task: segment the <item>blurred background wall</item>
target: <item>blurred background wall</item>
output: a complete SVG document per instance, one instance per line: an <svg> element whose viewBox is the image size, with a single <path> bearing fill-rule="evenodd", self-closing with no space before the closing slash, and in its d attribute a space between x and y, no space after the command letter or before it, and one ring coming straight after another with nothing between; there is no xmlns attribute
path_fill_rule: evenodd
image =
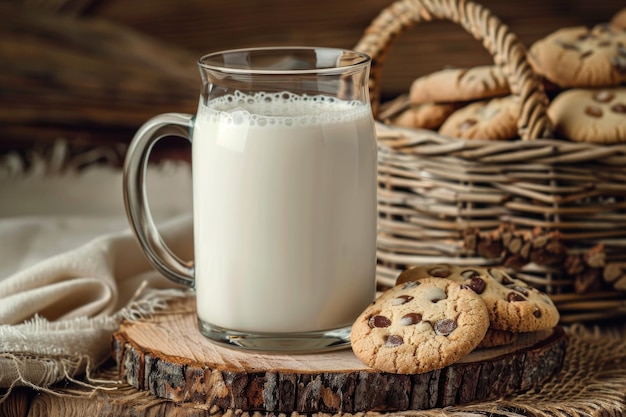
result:
<svg viewBox="0 0 626 417"><path fill-rule="evenodd" d="M61 139L79 148L100 144L113 144L121 153L134 132L151 115L168 111L195 112L199 82L195 61L204 53L221 49L273 45L314 45L352 48L373 18L392 2L385 0L210 0L0 0L0 58L3 68L0 72L0 151L27 149ZM480 44L451 22L429 22L412 28L394 43L385 66L382 90L385 99L406 92L413 78L448 66L470 66L491 63L490 58ZM561 27L595 24L608 21L617 11L626 6L623 0L526 0L522 1L482 0L480 4L490 9L527 45Z"/></svg>

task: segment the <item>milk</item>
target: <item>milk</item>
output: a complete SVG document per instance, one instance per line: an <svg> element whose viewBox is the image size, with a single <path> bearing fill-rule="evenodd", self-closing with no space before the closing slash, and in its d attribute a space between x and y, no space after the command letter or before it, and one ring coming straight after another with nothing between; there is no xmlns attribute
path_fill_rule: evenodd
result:
<svg viewBox="0 0 626 417"><path fill-rule="evenodd" d="M271 94L260 93L253 97L237 94L200 104L192 137L196 298L199 319L214 326L246 332L310 332L349 326L363 309L372 302L375 291L376 227L376 149L370 106L327 98L303 97L285 93Z"/></svg>

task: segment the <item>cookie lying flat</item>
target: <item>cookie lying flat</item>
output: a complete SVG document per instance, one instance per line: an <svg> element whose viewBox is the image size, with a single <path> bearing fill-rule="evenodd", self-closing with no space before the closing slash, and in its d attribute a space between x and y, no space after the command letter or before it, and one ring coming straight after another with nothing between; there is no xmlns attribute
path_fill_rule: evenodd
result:
<svg viewBox="0 0 626 417"><path fill-rule="evenodd" d="M384 292L360 315L352 326L351 341L353 351L357 357L370 367L385 372L407 374L424 373L450 365L472 351L485 336L489 323L487 310L485 304L477 294L465 286L450 280L430 278L417 282L409 282L398 285Z"/></svg>
<svg viewBox="0 0 626 417"><path fill-rule="evenodd" d="M561 87L600 87L617 85L626 80L626 30L611 25L599 25L590 29L586 27L573 27L560 29L533 44L530 48L528 58L531 65L536 72Z"/></svg>
<svg viewBox="0 0 626 417"><path fill-rule="evenodd" d="M608 144L626 142L626 87L619 88L594 89L573 89L563 92L553 99L548 108L548 115L553 123L555 131L559 136L577 142L586 142Z"/></svg>
<svg viewBox="0 0 626 417"><path fill-rule="evenodd" d="M481 101L470 104L456 111L449 116L439 129L440 134L456 138L469 139L500 140L506 140L518 137L517 121L519 117L521 107L518 97L514 96L507 96L502 98L496 98L486 101Z"/></svg>
<svg viewBox="0 0 626 417"><path fill-rule="evenodd" d="M509 95L510 91L507 80L499 66L478 66L470 68L454 68L441 70L415 79L410 88L409 97L411 102L415 104L424 103L469 101L499 96Z"/></svg>
<svg viewBox="0 0 626 417"><path fill-rule="evenodd" d="M483 299L489 313L490 326L494 329L515 332L529 332L551 328L557 325L560 317L557 308L546 294L528 285L523 281L512 278L502 268L470 267L443 264L415 267L404 271L397 277L396 284L400 284L435 277L451 280L469 287Z"/></svg>

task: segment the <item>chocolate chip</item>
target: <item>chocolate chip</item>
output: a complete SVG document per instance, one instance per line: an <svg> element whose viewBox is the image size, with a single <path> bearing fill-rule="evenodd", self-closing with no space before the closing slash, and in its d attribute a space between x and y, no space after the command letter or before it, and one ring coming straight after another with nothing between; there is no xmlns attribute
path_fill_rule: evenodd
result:
<svg viewBox="0 0 626 417"><path fill-rule="evenodd" d="M558 42L563 49L578 51L579 49L577 45L571 43L563 42Z"/></svg>
<svg viewBox="0 0 626 417"><path fill-rule="evenodd" d="M469 285L472 290L478 294L482 294L485 291L486 287L486 283L483 279L476 277L471 279L471 281Z"/></svg>
<svg viewBox="0 0 626 417"><path fill-rule="evenodd" d="M517 285L512 285L507 287L522 294L525 296L528 296L528 293L527 288Z"/></svg>
<svg viewBox="0 0 626 417"><path fill-rule="evenodd" d="M441 267L430 269L428 273L433 277L440 278L445 278L449 277L452 273L450 269L442 267Z"/></svg>
<svg viewBox="0 0 626 417"><path fill-rule="evenodd" d="M461 276L462 276L467 279L470 279L475 277L479 277L480 275L476 270L470 269L468 269L461 272Z"/></svg>
<svg viewBox="0 0 626 417"><path fill-rule="evenodd" d="M607 47L611 45L611 41L607 40L603 40L598 43L597 46L602 47Z"/></svg>
<svg viewBox="0 0 626 417"><path fill-rule="evenodd" d="M596 25L595 24L594 31L602 33L607 33L607 32L611 33L613 32L610 24L608 23L600 23Z"/></svg>
<svg viewBox="0 0 626 417"><path fill-rule="evenodd" d="M478 294L482 294L486 288L486 284L484 280L478 277L473 277L475 278L471 278L471 283L470 281L469 286L472 290Z"/></svg>
<svg viewBox="0 0 626 417"><path fill-rule="evenodd" d="M418 313L409 313L405 315L399 321L401 325L406 326L412 325L418 323L422 320L422 315Z"/></svg>
<svg viewBox="0 0 626 417"><path fill-rule="evenodd" d="M511 292L507 295L507 299L510 303L511 302L525 301L526 299L520 294L516 292Z"/></svg>
<svg viewBox="0 0 626 417"><path fill-rule="evenodd" d="M404 283L403 284L402 289L405 289L417 287L421 283L418 281L408 281Z"/></svg>
<svg viewBox="0 0 626 417"><path fill-rule="evenodd" d="M612 106L611 109L613 112L622 114L626 114L626 104L620 103L619 103Z"/></svg>
<svg viewBox="0 0 626 417"><path fill-rule="evenodd" d="M443 289L437 288L433 288L433 289L429 291L426 295L430 300L432 303L436 303L447 298L447 294L446 293Z"/></svg>
<svg viewBox="0 0 626 417"><path fill-rule="evenodd" d="M625 73L626 73L626 57L622 55L616 55L611 58L611 63L620 74Z"/></svg>
<svg viewBox="0 0 626 417"><path fill-rule="evenodd" d="M607 103L611 101L616 96L611 92L606 90L602 90L597 92L593 95L593 99L598 102L605 103Z"/></svg>
<svg viewBox="0 0 626 417"><path fill-rule="evenodd" d="M450 334L457 328L457 324L454 320L448 319L441 319L436 322L434 326L435 333L438 335L448 336Z"/></svg>
<svg viewBox="0 0 626 417"><path fill-rule="evenodd" d="M516 281L507 274L506 273L502 273L502 282L505 286L506 285L514 284Z"/></svg>
<svg viewBox="0 0 626 417"><path fill-rule="evenodd" d="M392 305L396 306L404 304L412 300L415 297L408 295L400 295L392 300Z"/></svg>
<svg viewBox="0 0 626 417"><path fill-rule="evenodd" d="M495 279L496 281L501 283L505 285L512 284L516 282L501 270L496 268L489 268L488 271L489 275Z"/></svg>
<svg viewBox="0 0 626 417"><path fill-rule="evenodd" d="M379 315L377 315L372 317L368 320L368 324L370 328L382 328L389 327L391 324L391 320L385 316Z"/></svg>
<svg viewBox="0 0 626 417"><path fill-rule="evenodd" d="M537 318L540 318L542 315L541 311L537 308L535 308L533 312L533 316Z"/></svg>
<svg viewBox="0 0 626 417"><path fill-rule="evenodd" d="M395 347L399 346L403 344L403 339L401 336L397 335L389 335L386 339L384 346L387 347Z"/></svg>
<svg viewBox="0 0 626 417"><path fill-rule="evenodd" d="M582 59L586 58L592 55L593 53L594 52L590 50L588 51L587 51L581 54L580 57Z"/></svg>
<svg viewBox="0 0 626 417"><path fill-rule="evenodd" d="M594 117L599 118L603 116L603 113L601 108L597 106L587 106L585 109L585 113L586 115Z"/></svg>

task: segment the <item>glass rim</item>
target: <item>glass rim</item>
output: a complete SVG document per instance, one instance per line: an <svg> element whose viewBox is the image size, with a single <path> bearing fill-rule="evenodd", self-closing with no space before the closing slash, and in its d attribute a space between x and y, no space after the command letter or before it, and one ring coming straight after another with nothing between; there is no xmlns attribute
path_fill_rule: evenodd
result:
<svg viewBox="0 0 626 417"><path fill-rule="evenodd" d="M331 47L301 46L271 46L265 47L236 48L211 52L201 56L197 62L198 66L203 69L235 74L281 75L292 74L331 74L342 73L348 70L365 66L371 63L372 59L368 54L350 49ZM310 68L272 69L232 67L224 64L220 65L212 64L206 62L208 59L229 54L273 51L282 52L292 51L297 52L305 51L310 52L319 50L330 51L336 52L338 57L343 53L347 53L354 54L356 61L343 65L337 65L332 67Z"/></svg>

